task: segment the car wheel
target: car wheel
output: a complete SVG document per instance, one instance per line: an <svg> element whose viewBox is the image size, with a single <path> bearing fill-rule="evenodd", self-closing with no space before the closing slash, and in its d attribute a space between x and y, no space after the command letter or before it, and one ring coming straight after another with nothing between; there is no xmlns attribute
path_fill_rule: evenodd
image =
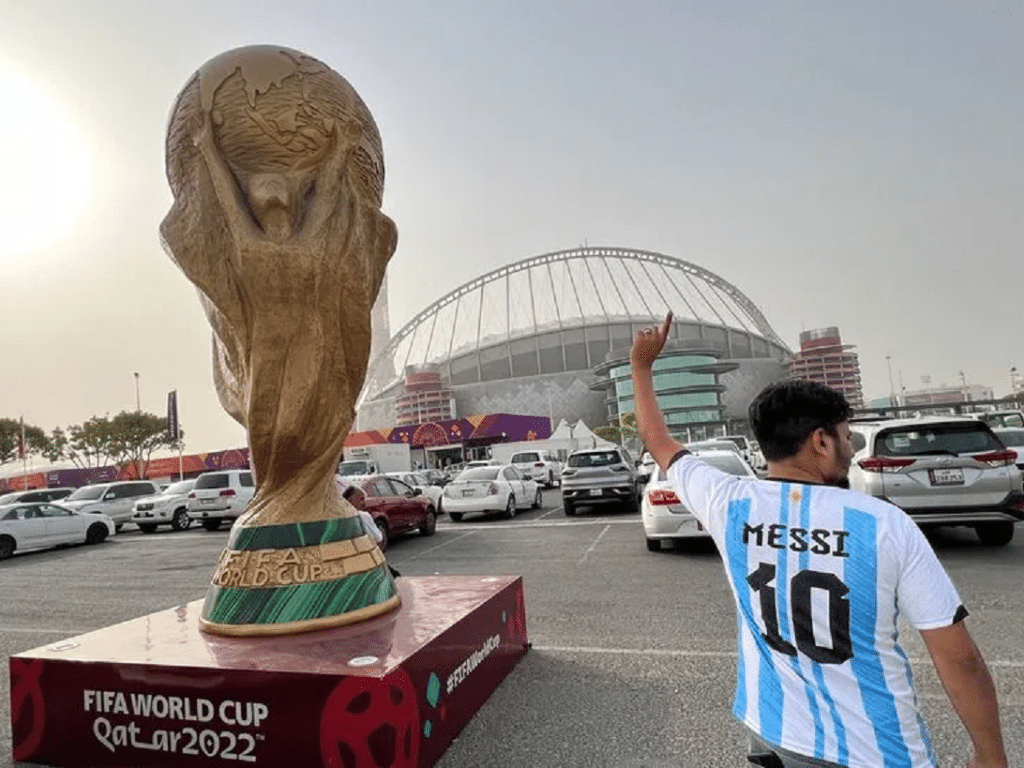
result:
<svg viewBox="0 0 1024 768"><path fill-rule="evenodd" d="M661 539L656 539L646 538L646 544L648 551L653 552L661 552Z"/></svg>
<svg viewBox="0 0 1024 768"><path fill-rule="evenodd" d="M187 530L191 524L191 519L188 515L186 510L182 508L177 510L174 514L171 522L171 526L174 531L180 531Z"/></svg>
<svg viewBox="0 0 1024 768"><path fill-rule="evenodd" d="M503 519L510 519L514 518L516 512L515 497L511 494L508 498L505 509L501 515Z"/></svg>
<svg viewBox="0 0 1024 768"><path fill-rule="evenodd" d="M538 509L542 506L543 498L542 491L540 487L538 487L535 496L534 500L531 506L532 509Z"/></svg>
<svg viewBox="0 0 1024 768"><path fill-rule="evenodd" d="M376 544L382 553L387 550L389 543L389 533L387 521L383 518L376 518L374 521L381 536L381 541Z"/></svg>
<svg viewBox="0 0 1024 768"><path fill-rule="evenodd" d="M115 532L119 532L123 529L124 523L116 523L115 526Z"/></svg>
<svg viewBox="0 0 1024 768"><path fill-rule="evenodd" d="M149 534L155 532L157 528L157 524L147 523L138 523L137 525L140 530L144 533Z"/></svg>
<svg viewBox="0 0 1024 768"><path fill-rule="evenodd" d="M217 531L220 527L222 522L220 518L212 518L208 519L204 519L201 523L206 531L213 532Z"/></svg>
<svg viewBox="0 0 1024 768"><path fill-rule="evenodd" d="M423 536L433 536L436 531L437 518L436 514L432 508L427 508L426 515L424 521L419 527L419 531Z"/></svg>
<svg viewBox="0 0 1024 768"><path fill-rule="evenodd" d="M993 547L1004 546L1010 543L1014 535L1014 523L1010 522L992 522L979 524L975 526L975 530L981 543L986 546Z"/></svg>
<svg viewBox="0 0 1024 768"><path fill-rule="evenodd" d="M16 543L12 536L0 536L0 560L8 558L12 556L16 547Z"/></svg>
<svg viewBox="0 0 1024 768"><path fill-rule="evenodd" d="M87 530L85 542L88 544L98 544L104 541L107 537L109 533L108 529L104 523L93 523Z"/></svg>
<svg viewBox="0 0 1024 768"><path fill-rule="evenodd" d="M454 522L461 522L463 518L463 513L457 512L449 512L449 518Z"/></svg>
<svg viewBox="0 0 1024 768"><path fill-rule="evenodd" d="M566 516L574 516L576 513L576 511L573 503L568 501L563 501L564 512Z"/></svg>
<svg viewBox="0 0 1024 768"><path fill-rule="evenodd" d="M549 471L545 485L549 488L553 488L555 483L553 475L554 474Z"/></svg>

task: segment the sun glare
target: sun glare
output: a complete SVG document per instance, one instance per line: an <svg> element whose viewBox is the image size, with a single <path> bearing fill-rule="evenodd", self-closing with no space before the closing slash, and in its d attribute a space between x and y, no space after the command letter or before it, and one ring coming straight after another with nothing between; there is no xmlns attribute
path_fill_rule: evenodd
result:
<svg viewBox="0 0 1024 768"><path fill-rule="evenodd" d="M0 261L10 261L53 244L67 235L81 213L86 201L90 168L90 152L73 120L43 86L24 75L0 65L0 82L4 82L4 97L0 101L0 248Z"/></svg>

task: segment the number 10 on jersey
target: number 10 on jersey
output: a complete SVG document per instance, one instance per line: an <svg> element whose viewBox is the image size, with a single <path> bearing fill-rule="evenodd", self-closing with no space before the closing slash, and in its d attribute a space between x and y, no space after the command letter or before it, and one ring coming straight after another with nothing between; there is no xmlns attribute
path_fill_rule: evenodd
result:
<svg viewBox="0 0 1024 768"><path fill-rule="evenodd" d="M773 650L795 657L799 651L814 661L824 664L841 664L853 657L850 635L850 606L846 597L849 589L835 574L805 569L794 575L789 584L790 605L789 612L793 619L796 648L780 635L775 587L776 565L762 562L747 578L748 585L759 597L760 610L765 630L761 635ZM827 595L830 647L818 645L814 633L812 589L823 590Z"/></svg>

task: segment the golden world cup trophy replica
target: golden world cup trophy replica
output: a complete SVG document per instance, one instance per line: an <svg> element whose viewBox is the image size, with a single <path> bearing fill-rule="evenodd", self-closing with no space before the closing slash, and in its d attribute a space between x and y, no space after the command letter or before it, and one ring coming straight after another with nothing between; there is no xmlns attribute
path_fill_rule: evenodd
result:
<svg viewBox="0 0 1024 768"><path fill-rule="evenodd" d="M369 110L350 83L323 63L298 51L267 45L231 50L205 63L180 92L173 109L166 138L166 163L174 204L160 227L165 249L197 288L213 333L214 384L224 409L246 428L257 491L245 514L237 520L214 573L200 623L209 632L233 635L288 634L360 621L397 608L400 598L383 556L352 507L339 496L334 475L367 368L371 340L370 313L398 238L393 222L381 212L384 172L381 138Z"/></svg>

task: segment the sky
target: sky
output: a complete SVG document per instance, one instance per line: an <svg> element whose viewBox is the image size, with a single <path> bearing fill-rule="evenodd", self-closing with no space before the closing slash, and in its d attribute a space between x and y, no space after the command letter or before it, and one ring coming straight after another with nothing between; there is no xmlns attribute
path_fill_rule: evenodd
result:
<svg viewBox="0 0 1024 768"><path fill-rule="evenodd" d="M1009 392L1011 366L1023 369L1021 292L1024 213L1024 5L1009 2L926 0L836 3L733 0L434 2L175 2L156 7L113 1L0 0L0 150L0 288L6 320L0 324L0 417L20 418L48 430L136 408L163 414L168 391L177 390L186 453L245 446L245 431L222 410L213 390L210 331L194 288L161 248L157 229L171 203L163 155L166 121L176 94L200 65L225 50L249 44L278 44L311 54L347 77L369 106L383 135L386 170L384 210L399 227L398 247L388 269L392 331L449 291L487 271L528 257L585 244L647 249L693 262L733 283L753 301L792 349L801 331L835 324L859 352L866 397L882 397L895 388L967 382Z"/></svg>

